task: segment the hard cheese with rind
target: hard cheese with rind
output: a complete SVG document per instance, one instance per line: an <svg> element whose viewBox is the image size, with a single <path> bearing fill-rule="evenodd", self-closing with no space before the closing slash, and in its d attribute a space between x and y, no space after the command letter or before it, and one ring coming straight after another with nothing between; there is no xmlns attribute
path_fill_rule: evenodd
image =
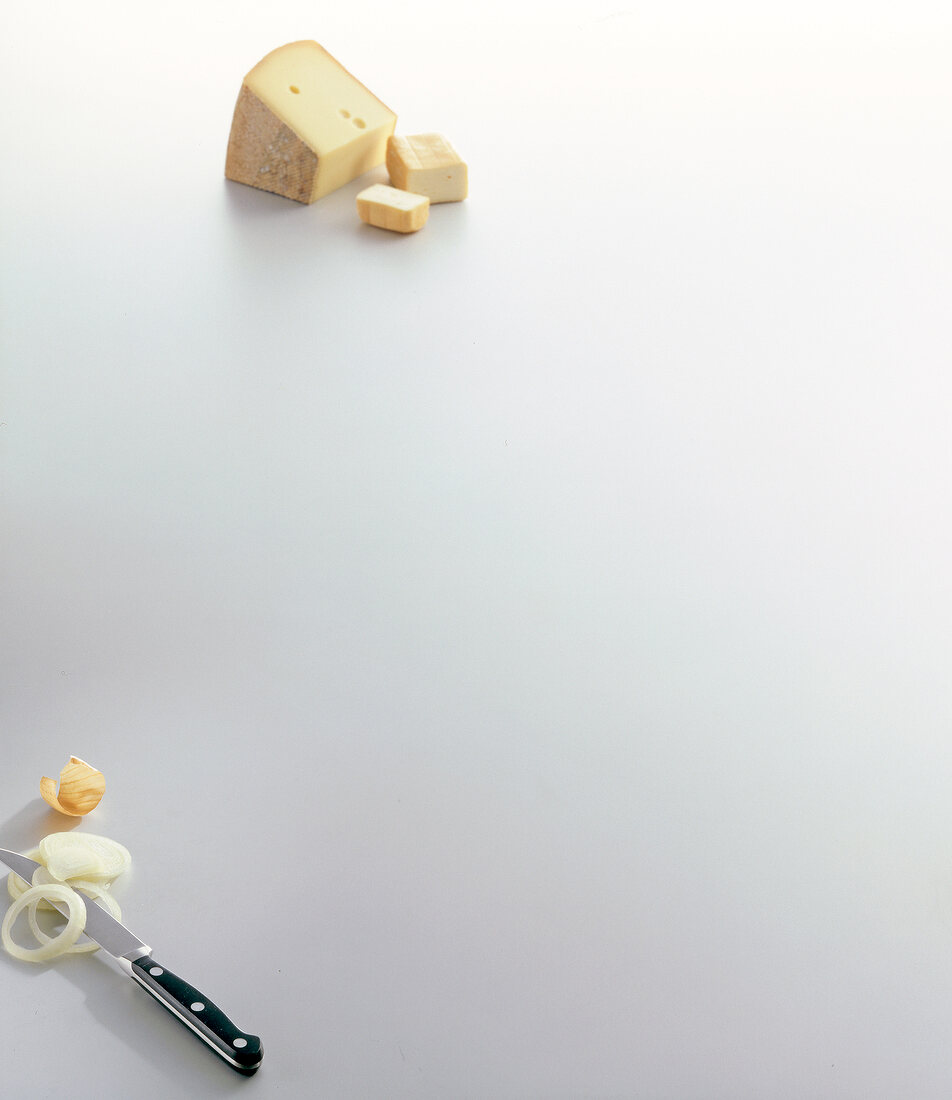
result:
<svg viewBox="0 0 952 1100"><path fill-rule="evenodd" d="M357 209L361 220L368 224L397 232L406 233L415 232L425 224L428 217L430 201L426 196L414 194L382 184L376 184L359 193L357 197Z"/></svg>
<svg viewBox="0 0 952 1100"><path fill-rule="evenodd" d="M384 161L387 141L394 131L397 116L315 41L299 41L282 46L265 56L245 77L235 108L226 160L226 178L306 203L315 201Z"/></svg>
<svg viewBox="0 0 952 1100"><path fill-rule="evenodd" d="M435 132L416 135L391 137L387 143L386 164L393 187L428 196L431 203L458 201L466 198L468 193L468 168L451 144L443 135Z"/></svg>

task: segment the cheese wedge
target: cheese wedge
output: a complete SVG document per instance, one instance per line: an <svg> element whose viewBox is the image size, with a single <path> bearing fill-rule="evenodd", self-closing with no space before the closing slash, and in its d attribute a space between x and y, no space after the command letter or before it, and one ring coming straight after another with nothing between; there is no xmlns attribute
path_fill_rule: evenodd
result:
<svg viewBox="0 0 952 1100"><path fill-rule="evenodd" d="M428 196L432 203L459 201L466 198L468 193L468 169L446 137L435 132L417 135L392 137L387 142L386 163L392 184L397 188Z"/></svg>
<svg viewBox="0 0 952 1100"><path fill-rule="evenodd" d="M309 204L380 164L385 160L387 139L393 134L397 116L315 41L299 41L282 46L265 56L245 77L236 103L227 153L225 173L226 178Z"/></svg>
<svg viewBox="0 0 952 1100"><path fill-rule="evenodd" d="M357 209L361 220L368 224L397 232L408 233L417 231L427 222L430 200L425 196L417 195L382 184L376 184L360 192L357 197Z"/></svg>

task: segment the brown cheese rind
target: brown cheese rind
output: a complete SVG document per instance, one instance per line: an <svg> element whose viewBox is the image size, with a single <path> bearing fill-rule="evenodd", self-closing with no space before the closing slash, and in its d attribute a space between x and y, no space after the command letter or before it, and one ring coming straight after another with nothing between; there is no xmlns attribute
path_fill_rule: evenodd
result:
<svg viewBox="0 0 952 1100"><path fill-rule="evenodd" d="M318 166L318 156L285 124L251 92L247 86L243 85L236 103L227 152L225 174L228 179L281 195L305 204L310 202Z"/></svg>

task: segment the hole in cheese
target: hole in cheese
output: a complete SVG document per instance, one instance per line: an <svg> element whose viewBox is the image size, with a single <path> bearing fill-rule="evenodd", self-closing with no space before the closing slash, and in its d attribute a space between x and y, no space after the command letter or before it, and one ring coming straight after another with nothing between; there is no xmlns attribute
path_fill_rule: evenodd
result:
<svg viewBox="0 0 952 1100"><path fill-rule="evenodd" d="M288 89L294 94L299 94L300 90L298 86L291 84Z"/></svg>
<svg viewBox="0 0 952 1100"><path fill-rule="evenodd" d="M362 129L366 127L366 122L361 118L355 118L353 121L355 126Z"/></svg>
<svg viewBox="0 0 952 1100"><path fill-rule="evenodd" d="M350 118L350 112L347 110L342 108L339 113L344 119Z"/></svg>

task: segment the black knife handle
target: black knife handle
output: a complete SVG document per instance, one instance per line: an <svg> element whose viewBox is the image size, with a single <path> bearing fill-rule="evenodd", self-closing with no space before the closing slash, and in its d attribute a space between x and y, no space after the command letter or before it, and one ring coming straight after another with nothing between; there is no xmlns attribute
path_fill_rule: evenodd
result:
<svg viewBox="0 0 952 1100"><path fill-rule="evenodd" d="M250 1076L256 1072L262 1060L261 1040L256 1036L240 1031L225 1014L202 993L162 966L148 954L131 962L131 976L240 1074Z"/></svg>

